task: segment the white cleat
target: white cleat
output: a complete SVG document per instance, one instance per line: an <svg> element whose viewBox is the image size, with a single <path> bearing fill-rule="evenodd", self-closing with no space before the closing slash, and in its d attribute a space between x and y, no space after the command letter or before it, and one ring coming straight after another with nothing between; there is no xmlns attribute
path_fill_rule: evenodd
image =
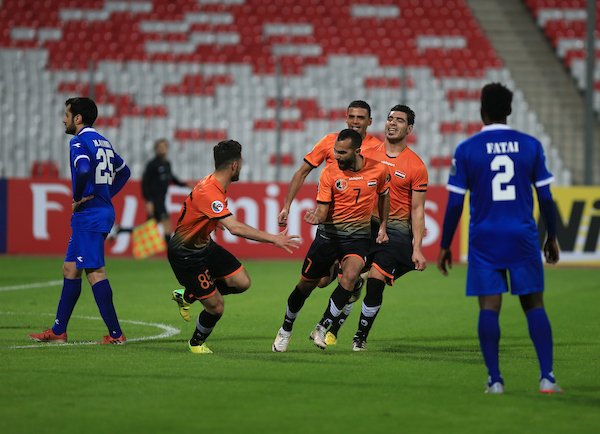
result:
<svg viewBox="0 0 600 434"><path fill-rule="evenodd" d="M540 391L538 392L547 394L562 393L563 391L556 382L553 382L548 379L544 378L540 381L539 390Z"/></svg>
<svg viewBox="0 0 600 434"><path fill-rule="evenodd" d="M503 394L504 392L504 386L501 382L496 382L491 385L487 386L484 392L487 394Z"/></svg>
<svg viewBox="0 0 600 434"><path fill-rule="evenodd" d="M366 345L366 340L363 340L355 337L353 340L352 349L352 351L356 352L365 351L367 350Z"/></svg>
<svg viewBox="0 0 600 434"><path fill-rule="evenodd" d="M284 330L280 328L273 343L272 348L272 352L286 352L288 347L291 336L292 333Z"/></svg>
<svg viewBox="0 0 600 434"><path fill-rule="evenodd" d="M310 338L314 343L317 347L323 350L327 348L326 337L327 329L318 323L310 334Z"/></svg>

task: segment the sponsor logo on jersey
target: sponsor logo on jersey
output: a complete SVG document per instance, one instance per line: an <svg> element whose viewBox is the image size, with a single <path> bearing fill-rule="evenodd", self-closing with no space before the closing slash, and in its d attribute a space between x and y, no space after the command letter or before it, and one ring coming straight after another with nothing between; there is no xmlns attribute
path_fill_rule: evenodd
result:
<svg viewBox="0 0 600 434"><path fill-rule="evenodd" d="M336 188L340 191L344 191L348 186L348 182L344 179L343 178L341 179L336 180L335 185Z"/></svg>
<svg viewBox="0 0 600 434"><path fill-rule="evenodd" d="M78 256L76 259L81 263L83 263L83 258L82 256Z"/></svg>
<svg viewBox="0 0 600 434"><path fill-rule="evenodd" d="M216 213L218 213L222 212L224 208L224 204L220 201L217 200L213 201L211 205L211 209Z"/></svg>
<svg viewBox="0 0 600 434"><path fill-rule="evenodd" d="M405 179L406 175L404 172L397 170L394 173L394 175L402 179Z"/></svg>
<svg viewBox="0 0 600 434"><path fill-rule="evenodd" d="M358 180L362 180L363 178L362 176L359 176L355 177L349 177L348 180L351 181Z"/></svg>
<svg viewBox="0 0 600 434"><path fill-rule="evenodd" d="M369 180L367 183L367 184L369 187L373 187L377 186L377 180Z"/></svg>

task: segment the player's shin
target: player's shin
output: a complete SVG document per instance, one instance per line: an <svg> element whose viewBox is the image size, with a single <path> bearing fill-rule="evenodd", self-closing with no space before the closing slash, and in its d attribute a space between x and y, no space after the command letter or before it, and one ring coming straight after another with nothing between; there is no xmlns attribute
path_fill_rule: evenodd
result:
<svg viewBox="0 0 600 434"><path fill-rule="evenodd" d="M199 314L196 324L196 329L192 337L188 343L192 346L199 346L203 344L212 332L217 322L218 322L222 315L212 314L204 310Z"/></svg>
<svg viewBox="0 0 600 434"><path fill-rule="evenodd" d="M81 292L82 283L82 279L70 279L64 278L63 288L61 293L61 297L58 306L55 322L52 328L53 332L58 335L66 332L68 323Z"/></svg>
<svg viewBox="0 0 600 434"><path fill-rule="evenodd" d="M308 296L305 294L296 286L288 298L285 317L283 322L282 327L284 331L291 332L293 327L293 324L299 312L302 308Z"/></svg>
<svg viewBox="0 0 600 434"><path fill-rule="evenodd" d="M499 313L493 310L482 309L479 314L478 331L481 351L487 368L489 377L488 382L488 386L498 382L503 384L503 380L500 373L499 366L499 344L500 336Z"/></svg>
<svg viewBox="0 0 600 434"><path fill-rule="evenodd" d="M115 338L119 338L122 334L122 333L114 306L113 301L112 290L108 280L106 279L98 282L92 286L92 290L101 315L109 331L110 337Z"/></svg>
<svg viewBox="0 0 600 434"><path fill-rule="evenodd" d="M351 296L351 292L345 289L339 284L333 292L329 300L328 306L324 313L322 318L319 324L325 328L328 329L333 323L340 315Z"/></svg>
<svg viewBox="0 0 600 434"><path fill-rule="evenodd" d="M385 286L385 282L381 280L373 278L369 278L367 282L367 290L362 305L358 328L354 338L366 342L368 335L382 304L383 298L383 293Z"/></svg>
<svg viewBox="0 0 600 434"><path fill-rule="evenodd" d="M543 307L529 310L526 314L527 318L530 337L534 345L538 358L541 374L541 379L545 378L554 383L555 381L553 370L553 343L551 326L545 310Z"/></svg>

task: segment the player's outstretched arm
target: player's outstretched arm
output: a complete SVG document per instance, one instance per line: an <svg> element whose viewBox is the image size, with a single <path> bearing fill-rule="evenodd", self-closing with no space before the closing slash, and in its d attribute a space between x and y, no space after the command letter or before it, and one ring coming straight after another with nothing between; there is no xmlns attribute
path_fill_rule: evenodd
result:
<svg viewBox="0 0 600 434"><path fill-rule="evenodd" d="M297 235L287 235L287 229L277 234L273 234L257 229L237 220L233 215L231 215L220 220L220 223L234 235L260 242L269 243L281 248L289 253L292 253L292 249L298 249L301 243L300 237Z"/></svg>
<svg viewBox="0 0 600 434"><path fill-rule="evenodd" d="M313 170L312 166L305 162L301 166L295 173L292 178L289 185L287 194L284 201L283 207L278 217L278 222L279 226L285 227L287 224L287 220L292 202L309 173Z"/></svg>
<svg viewBox="0 0 600 434"><path fill-rule="evenodd" d="M465 195L453 192L449 193L448 201L443 223L443 228L440 246L440 250L437 262L437 266L441 273L446 277L448 273L448 269L452 267L452 257L450 249L450 245L462 213L464 198Z"/></svg>
<svg viewBox="0 0 600 434"><path fill-rule="evenodd" d="M425 257L422 250L422 243L425 231L425 214L424 210L426 193L419 191L412 191L411 223L413 236L413 251L412 260L415 265L415 269L419 271L423 271L427 265Z"/></svg>

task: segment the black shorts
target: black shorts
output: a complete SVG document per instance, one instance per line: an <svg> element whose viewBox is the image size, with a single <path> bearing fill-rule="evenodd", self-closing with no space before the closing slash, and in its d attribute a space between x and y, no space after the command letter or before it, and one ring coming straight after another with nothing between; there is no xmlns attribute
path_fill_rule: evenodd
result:
<svg viewBox="0 0 600 434"><path fill-rule="evenodd" d="M200 249L192 249L181 245L173 246L173 237L168 247L168 256L169 262L178 281L182 285L197 299L201 300L209 297L213 295L217 289L215 283L215 279L223 279L234 275L243 269L242 265L234 255L216 243L212 241L205 247Z"/></svg>
<svg viewBox="0 0 600 434"><path fill-rule="evenodd" d="M167 214L165 203L166 197L162 196L158 198L154 198L152 201L154 208L154 214L151 216L147 216L150 218L155 218L159 222L168 218L168 212Z"/></svg>
<svg viewBox="0 0 600 434"><path fill-rule="evenodd" d="M372 241L371 248L368 255L368 265L374 267L386 277L386 283L391 286L394 282L394 280L415 269L414 263L412 261L413 246L412 241L412 234L399 231L388 230L389 243L383 244L379 244L375 243L378 230L378 225L373 224L372 227Z"/></svg>
<svg viewBox="0 0 600 434"><path fill-rule="evenodd" d="M370 240L367 238L357 238L347 237L343 238L332 236L321 231L317 230L316 236L309 249L306 256L302 267L301 274L304 279L310 280L319 279L322 277L330 275L330 269L336 260L343 261L343 259L349 256L357 256L366 262L366 257L369 250Z"/></svg>

